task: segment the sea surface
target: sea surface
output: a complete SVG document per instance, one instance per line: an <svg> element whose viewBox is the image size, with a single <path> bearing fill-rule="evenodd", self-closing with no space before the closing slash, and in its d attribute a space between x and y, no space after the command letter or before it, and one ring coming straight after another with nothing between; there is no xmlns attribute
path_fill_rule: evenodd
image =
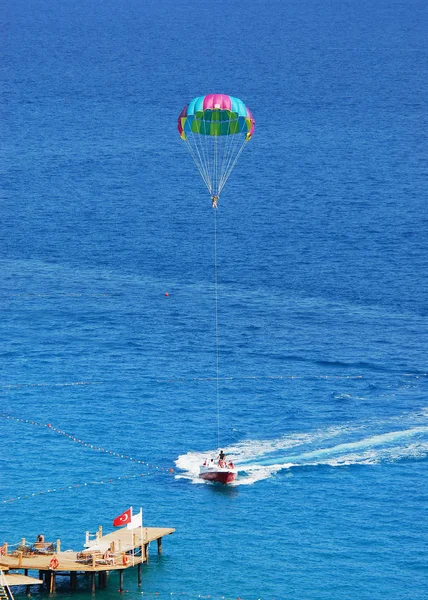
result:
<svg viewBox="0 0 428 600"><path fill-rule="evenodd" d="M239 598L243 600L426 600L428 585L428 251L427 180L428 16L426 0L253 0L225 3L190 0L8 0L2 7L1 159L0 422L0 541L12 545L41 533L68 549L81 550L87 531L112 530L112 520L132 505L135 514L142 506L144 526L176 527L176 533L164 539L162 557L154 546L139 589L135 572L126 571L126 598ZM214 254L214 221L210 198L176 129L177 116L193 96L222 92L241 98L253 112L257 126L221 196L217 213L220 445L240 469L236 485L220 487L198 480L198 464L217 450ZM74 595L61 579L56 596L84 600L90 593L84 578ZM112 572L107 589L95 592L99 599L117 599L118 576Z"/></svg>

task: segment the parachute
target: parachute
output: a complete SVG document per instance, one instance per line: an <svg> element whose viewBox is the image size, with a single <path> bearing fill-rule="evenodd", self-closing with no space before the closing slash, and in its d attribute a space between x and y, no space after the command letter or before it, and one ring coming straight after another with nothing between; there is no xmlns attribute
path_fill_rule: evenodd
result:
<svg viewBox="0 0 428 600"><path fill-rule="evenodd" d="M255 122L251 112L240 99L223 94L211 94L204 96L196 97L183 109L178 118L178 128L181 138L185 141L191 155L211 196L212 206L216 208L220 194L246 144L253 135Z"/></svg>

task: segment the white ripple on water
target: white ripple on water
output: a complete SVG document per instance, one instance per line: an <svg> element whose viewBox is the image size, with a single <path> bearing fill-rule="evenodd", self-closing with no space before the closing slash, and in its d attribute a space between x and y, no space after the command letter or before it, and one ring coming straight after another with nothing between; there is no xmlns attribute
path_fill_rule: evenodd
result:
<svg viewBox="0 0 428 600"><path fill-rule="evenodd" d="M290 435L274 440L256 441L247 441L224 448L227 455L233 459L240 475L234 485L249 485L273 476L277 472L293 468L327 465L331 466L370 465L386 462L395 462L406 459L420 459L428 456L428 426L422 425L360 437L351 441L342 441L338 444L322 447L315 446L336 436L346 437L367 431L368 424L357 427L337 427L306 434ZM206 457L215 455L216 450L205 452L191 452L181 455L176 461L176 466L183 472L176 477L188 479L193 483L203 483L199 476L199 466ZM290 454L289 449L305 446L304 452ZM316 447L307 450L311 445Z"/></svg>

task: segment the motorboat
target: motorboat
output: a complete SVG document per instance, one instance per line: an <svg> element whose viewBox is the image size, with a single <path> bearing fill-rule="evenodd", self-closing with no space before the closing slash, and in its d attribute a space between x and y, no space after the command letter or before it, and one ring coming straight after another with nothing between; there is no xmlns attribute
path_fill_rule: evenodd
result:
<svg viewBox="0 0 428 600"><path fill-rule="evenodd" d="M205 480L225 484L233 482L237 476L237 470L231 461L227 462L223 460L206 459L200 467L200 472L199 477Z"/></svg>

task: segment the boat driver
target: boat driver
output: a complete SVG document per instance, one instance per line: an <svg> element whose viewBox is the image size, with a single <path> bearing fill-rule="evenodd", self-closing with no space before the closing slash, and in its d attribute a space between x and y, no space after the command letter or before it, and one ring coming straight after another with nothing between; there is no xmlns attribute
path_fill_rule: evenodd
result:
<svg viewBox="0 0 428 600"><path fill-rule="evenodd" d="M226 457L225 453L221 450L218 457L220 467L225 461Z"/></svg>

